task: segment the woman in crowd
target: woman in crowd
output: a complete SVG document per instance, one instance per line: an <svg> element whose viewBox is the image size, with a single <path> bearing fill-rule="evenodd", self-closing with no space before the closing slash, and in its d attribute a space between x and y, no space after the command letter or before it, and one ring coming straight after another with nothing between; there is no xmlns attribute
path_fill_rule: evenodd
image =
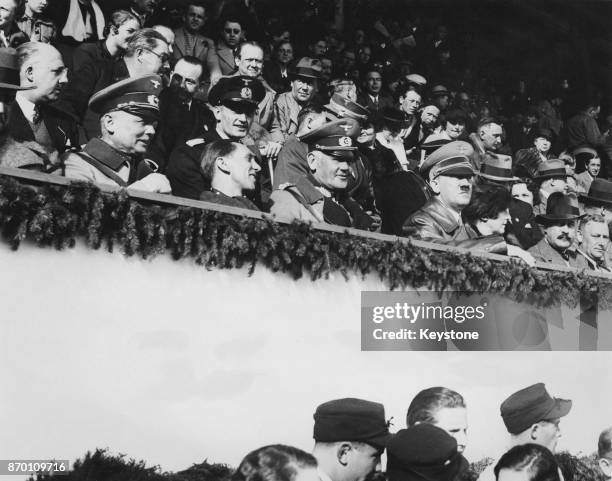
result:
<svg viewBox="0 0 612 481"><path fill-rule="evenodd" d="M560 481L561 478L558 465L552 453L545 447L535 444L525 444L513 447L502 456L494 469L496 477L496 481Z"/></svg>
<svg viewBox="0 0 612 481"><path fill-rule="evenodd" d="M246 455L232 477L232 481L319 481L316 459L312 455L295 447L278 444L267 446L257 449Z"/></svg>
<svg viewBox="0 0 612 481"><path fill-rule="evenodd" d="M512 197L516 199L524 202L532 206L539 203L539 191L538 187L536 183L527 178L523 178L512 185L511 192Z"/></svg>

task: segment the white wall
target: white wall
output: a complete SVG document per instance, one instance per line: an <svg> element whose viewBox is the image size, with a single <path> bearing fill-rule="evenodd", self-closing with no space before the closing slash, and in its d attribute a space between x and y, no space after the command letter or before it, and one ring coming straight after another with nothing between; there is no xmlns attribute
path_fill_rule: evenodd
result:
<svg viewBox="0 0 612 481"><path fill-rule="evenodd" d="M404 426L405 408L418 390L434 385L445 385L463 393L469 405L470 425L467 458L474 461L503 449L505 436L498 409L500 401L515 390L543 380L551 393L574 400L574 409L561 425L564 432L560 448L593 452L599 431L612 422L611 352L472 353L360 352L360 291L385 289L376 279L346 281L340 276L325 281L293 280L260 267L251 279L242 271L208 271L187 261L175 262L167 257L144 261L78 247L62 252L25 246L15 253L0 243L0 427L0 458L76 458L97 447L107 447L169 470L180 470L204 459L235 464L250 450L268 443L283 442L311 449L312 415L317 404L336 397L353 396L384 402L397 430Z"/></svg>

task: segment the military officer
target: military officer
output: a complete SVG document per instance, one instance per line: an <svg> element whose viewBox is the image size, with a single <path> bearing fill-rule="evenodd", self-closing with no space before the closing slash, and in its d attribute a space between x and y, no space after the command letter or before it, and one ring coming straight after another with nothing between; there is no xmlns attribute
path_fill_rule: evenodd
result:
<svg viewBox="0 0 612 481"><path fill-rule="evenodd" d="M69 153L64 159L66 177L113 186L128 187L132 189L163 193L170 193L170 184L165 176L156 172L157 166L143 157L154 135L159 116L158 97L162 87L161 77L155 75L123 80L100 91L89 100L89 108L100 115L101 137L92 139L87 143L82 152Z"/></svg>

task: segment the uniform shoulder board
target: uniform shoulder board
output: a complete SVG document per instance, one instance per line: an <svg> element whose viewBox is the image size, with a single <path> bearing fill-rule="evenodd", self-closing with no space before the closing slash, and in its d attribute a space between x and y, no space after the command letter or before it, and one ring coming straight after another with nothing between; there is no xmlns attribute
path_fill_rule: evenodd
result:
<svg viewBox="0 0 612 481"><path fill-rule="evenodd" d="M202 144L206 141L202 138L195 138L190 140L189 140L185 143L190 147L194 147Z"/></svg>

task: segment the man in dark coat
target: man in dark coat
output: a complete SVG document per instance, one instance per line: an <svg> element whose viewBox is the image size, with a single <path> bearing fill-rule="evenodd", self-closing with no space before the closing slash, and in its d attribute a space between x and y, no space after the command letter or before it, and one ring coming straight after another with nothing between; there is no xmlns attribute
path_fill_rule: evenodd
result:
<svg viewBox="0 0 612 481"><path fill-rule="evenodd" d="M208 184L200 169L200 158L205 145L213 140L226 139L242 143L247 135L259 102L263 99L265 92L263 85L258 80L244 76L221 78L218 83L212 88L209 94L209 101L213 108L213 113L217 121L215 128L210 130L204 129L201 137L192 139L177 148L172 152L166 170L166 174L170 181L174 195L195 199L199 199L203 191L208 188Z"/></svg>

